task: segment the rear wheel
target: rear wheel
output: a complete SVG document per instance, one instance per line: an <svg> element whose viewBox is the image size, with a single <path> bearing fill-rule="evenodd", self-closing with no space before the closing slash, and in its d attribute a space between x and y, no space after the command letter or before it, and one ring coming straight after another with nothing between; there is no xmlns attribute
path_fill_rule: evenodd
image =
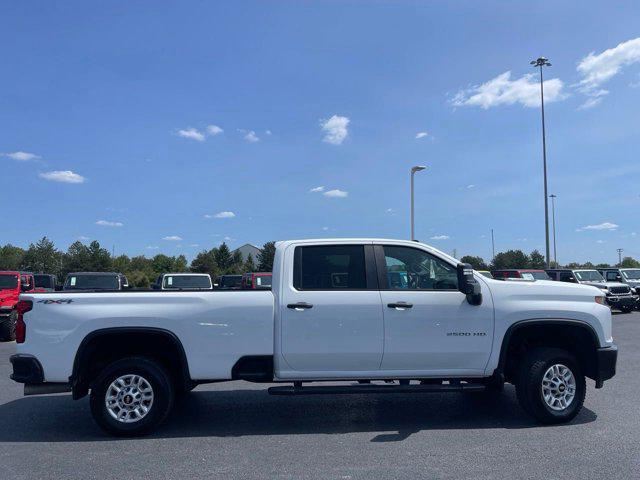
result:
<svg viewBox="0 0 640 480"><path fill-rule="evenodd" d="M17 318L17 313L14 309L11 313L9 317L3 321L0 325L0 341L11 341L15 340L15 330Z"/></svg>
<svg viewBox="0 0 640 480"><path fill-rule="evenodd" d="M174 399L174 387L166 370L157 362L141 357L128 357L114 362L106 367L92 386L90 404L93 418L104 431L117 436L135 436L149 434L167 417L173 405Z"/></svg>
<svg viewBox="0 0 640 480"><path fill-rule="evenodd" d="M547 424L565 423L573 419L581 411L586 393L586 384L584 375L578 363L573 355L564 350L556 348L536 348L529 353L521 364L516 384L516 391L519 402L525 411L542 423Z"/></svg>

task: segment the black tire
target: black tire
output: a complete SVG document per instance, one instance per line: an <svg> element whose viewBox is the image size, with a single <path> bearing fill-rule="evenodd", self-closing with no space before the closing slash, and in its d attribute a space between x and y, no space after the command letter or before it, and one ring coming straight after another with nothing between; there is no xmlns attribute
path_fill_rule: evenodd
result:
<svg viewBox="0 0 640 480"><path fill-rule="evenodd" d="M620 309L622 313L631 313L633 309L633 307L623 307Z"/></svg>
<svg viewBox="0 0 640 480"><path fill-rule="evenodd" d="M15 332L17 317L17 311L13 310L10 315L9 318L5 319L0 325L0 341L4 342L7 341L11 341L15 340Z"/></svg>
<svg viewBox="0 0 640 480"><path fill-rule="evenodd" d="M150 359L142 357L128 357L114 362L107 366L92 385L91 389L90 404L92 414L95 421L105 432L117 436L128 437L145 435L150 433L165 420L174 404L175 390L168 373L160 364ZM137 375L143 377L151 386L153 393L153 400L146 415L140 419L131 423L125 423L114 418L107 407L105 398L110 385L118 378L127 375Z"/></svg>
<svg viewBox="0 0 640 480"><path fill-rule="evenodd" d="M585 377L580 366L573 355L566 351L558 348L535 348L526 355L519 368L516 384L517 397L522 408L530 415L543 424L556 424L569 422L579 413L583 405L586 393L586 386ZM559 364L565 366L571 371L575 380L575 394L568 406L561 410L555 410L548 405L544 399L542 388L542 381L545 374L550 367Z"/></svg>

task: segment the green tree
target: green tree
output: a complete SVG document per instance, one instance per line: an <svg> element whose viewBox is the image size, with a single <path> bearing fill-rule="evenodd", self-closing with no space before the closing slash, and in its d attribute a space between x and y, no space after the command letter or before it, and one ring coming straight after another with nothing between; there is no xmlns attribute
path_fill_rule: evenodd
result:
<svg viewBox="0 0 640 480"><path fill-rule="evenodd" d="M215 259L215 255L213 250L199 252L191 263L190 269L192 272L203 273L208 273L214 278L218 275L218 268Z"/></svg>
<svg viewBox="0 0 640 480"><path fill-rule="evenodd" d="M233 264L233 258L229 249L224 241L218 248L214 250L215 261L218 267L222 273L227 273L232 268Z"/></svg>
<svg viewBox="0 0 640 480"><path fill-rule="evenodd" d="M627 256L626 258L625 256L620 264L621 269L622 268L640 268L640 262L631 257Z"/></svg>
<svg viewBox="0 0 640 480"><path fill-rule="evenodd" d="M113 259L112 264L113 270L120 273L123 273L129 277L128 273L132 270L131 267L131 260L128 256L123 254Z"/></svg>
<svg viewBox="0 0 640 480"><path fill-rule="evenodd" d="M174 262L173 258L163 254L158 254L153 257L152 262L152 268L154 272L158 275L162 273L168 273L173 271Z"/></svg>
<svg viewBox="0 0 640 480"><path fill-rule="evenodd" d="M188 262L185 256L181 254L177 257L175 257L174 262L173 271L177 273L180 272L188 272L189 270L188 266Z"/></svg>
<svg viewBox="0 0 640 480"><path fill-rule="evenodd" d="M108 271L112 270L112 261L111 256L108 250L101 247L98 241L94 240L90 244L87 250L88 252L88 257L89 265L88 270L100 272L103 271Z"/></svg>
<svg viewBox="0 0 640 480"><path fill-rule="evenodd" d="M544 257L537 249L532 251L530 255L529 254L528 268L535 269L546 269L546 261Z"/></svg>
<svg viewBox="0 0 640 480"><path fill-rule="evenodd" d="M71 272L84 271L88 270L89 264L89 255L87 246L80 241L76 241L69 246L63 258L63 268L61 274L62 277Z"/></svg>
<svg viewBox="0 0 640 480"><path fill-rule="evenodd" d="M256 267L254 262L253 257L250 253L243 265L243 273L250 273L255 271Z"/></svg>
<svg viewBox="0 0 640 480"><path fill-rule="evenodd" d="M497 253L492 263L492 269L507 269L526 268L529 264L529 257L520 250L507 250L509 251Z"/></svg>
<svg viewBox="0 0 640 480"><path fill-rule="evenodd" d="M25 270L41 273L51 273L56 274L60 271L61 265L62 253L56 249L53 243L46 237L44 237L35 244L32 243L24 255L21 267Z"/></svg>
<svg viewBox="0 0 640 480"><path fill-rule="evenodd" d="M0 270L19 270L22 263L25 252L22 248L8 244L0 247Z"/></svg>
<svg viewBox="0 0 640 480"><path fill-rule="evenodd" d="M271 272L273 269L273 262L275 254L275 242L271 241L264 244L262 249L258 255L258 270L261 272Z"/></svg>
<svg viewBox="0 0 640 480"><path fill-rule="evenodd" d="M482 258L477 256L465 255L460 260L461 263L467 263L471 265L475 270L488 270L489 268Z"/></svg>

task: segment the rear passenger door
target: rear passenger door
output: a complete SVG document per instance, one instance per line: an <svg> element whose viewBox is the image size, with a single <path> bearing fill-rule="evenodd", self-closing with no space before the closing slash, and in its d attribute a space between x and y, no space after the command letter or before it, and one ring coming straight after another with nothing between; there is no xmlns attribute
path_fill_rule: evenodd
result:
<svg viewBox="0 0 640 480"><path fill-rule="evenodd" d="M383 349L383 318L372 244L320 244L291 246L292 252L287 250L280 304L280 351L283 362L278 365L279 377L300 376L294 372L305 372L308 378L350 376L354 374L379 370Z"/></svg>

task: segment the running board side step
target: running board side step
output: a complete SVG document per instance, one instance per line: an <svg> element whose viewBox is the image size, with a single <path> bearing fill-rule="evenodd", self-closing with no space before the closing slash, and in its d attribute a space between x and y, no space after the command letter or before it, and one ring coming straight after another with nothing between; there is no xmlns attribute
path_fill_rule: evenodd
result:
<svg viewBox="0 0 640 480"><path fill-rule="evenodd" d="M403 384L385 385L369 384L347 385L323 386L282 386L270 387L267 392L271 395L308 395L331 394L344 394L399 393L429 393L448 392L471 391L481 391L485 390L485 386L481 384L465 383L460 383L456 384Z"/></svg>

